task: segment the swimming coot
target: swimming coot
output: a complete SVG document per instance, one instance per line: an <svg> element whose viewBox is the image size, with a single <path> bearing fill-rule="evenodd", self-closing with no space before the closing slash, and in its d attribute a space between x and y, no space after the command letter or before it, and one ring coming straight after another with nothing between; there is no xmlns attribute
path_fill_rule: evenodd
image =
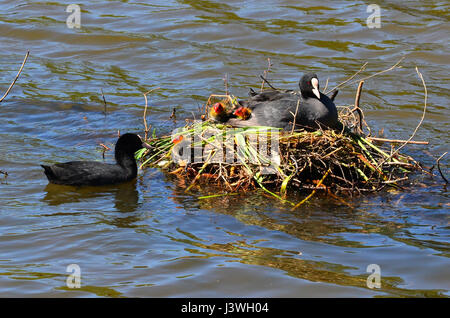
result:
<svg viewBox="0 0 450 318"><path fill-rule="evenodd" d="M139 137L135 134L128 133L121 136L118 140L115 147L115 156L116 164L110 164L94 161L75 161L56 164L51 166L41 165L50 183L77 186L95 186L115 184L133 180L137 175L137 164L134 156L135 152L143 147L143 143Z"/></svg>
<svg viewBox="0 0 450 318"><path fill-rule="evenodd" d="M338 116L336 107L333 101L328 97L319 91L319 81L317 75L312 73L308 73L303 76L299 83L301 96L291 93L287 93L274 91L262 92L251 97L248 101L241 103L243 106L248 107L251 112L251 117L247 120L240 120L236 118L230 119L226 122L236 127L253 126L270 126L290 130L295 119L295 123L297 128L316 129L321 125L332 128L338 126Z"/></svg>

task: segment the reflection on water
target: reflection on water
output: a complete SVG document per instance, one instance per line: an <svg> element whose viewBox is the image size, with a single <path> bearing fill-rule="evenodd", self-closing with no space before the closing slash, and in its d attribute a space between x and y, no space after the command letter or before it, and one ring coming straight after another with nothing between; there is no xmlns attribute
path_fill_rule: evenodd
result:
<svg viewBox="0 0 450 318"><path fill-rule="evenodd" d="M48 184L39 164L81 160L114 161L111 150L103 158L100 143L113 147L118 132L142 133L143 92L159 86L149 97L148 121L159 134L167 134L193 116L211 93L221 94L225 91L224 78L227 73L229 91L240 99L246 97L249 88L260 89L259 75L267 68L267 57L273 62L268 76L273 86L293 89L304 71L314 71L331 88L348 78L368 62L361 78L384 70L405 56L400 68L365 81L361 102L365 117L374 132L383 129L387 138L408 139L421 117L424 98L423 88L414 68L418 65L428 87L428 105L425 120L414 138L431 142L429 146L406 146L405 151L428 167L449 148L447 110L450 88L448 80L448 4L441 1L408 1L407 5L381 0L381 29L370 29L366 27L367 3L345 0L325 1L317 5L317 1L227 1L159 1L145 2L81 1L81 29L69 29L66 25L66 4L54 2L0 2L0 92L5 91L16 74L26 50L31 52L23 72L7 99L0 104L0 170L8 172L8 178L0 173L0 296L123 297L206 297L217 296L292 297L309 296L340 297L448 297L450 287L448 192L435 168L433 176L417 176L410 188L345 199L346 204L318 193L297 212L258 191L202 199L202 195L224 194L223 190L199 183L186 193L187 182L154 169L143 170L135 182L115 186L80 188ZM76 291L66 287L67 265L75 263L82 268L82 288ZM369 264L380 265L382 289L369 289L366 284ZM341 89L337 98L339 105L353 104L356 84ZM307 193L289 193L292 202L300 202ZM449 176L446 156L441 161L441 170ZM168 118L175 107L178 121ZM103 92L108 104L104 115Z"/></svg>
<svg viewBox="0 0 450 318"><path fill-rule="evenodd" d="M139 194L136 188L136 180L124 184L111 186L91 187L78 187L59 185L49 183L44 190L46 192L45 196L42 200L47 204L55 206L68 203L80 202L84 202L88 203L91 200L97 200L114 201L114 207L117 211L124 212L133 212L138 208Z"/></svg>

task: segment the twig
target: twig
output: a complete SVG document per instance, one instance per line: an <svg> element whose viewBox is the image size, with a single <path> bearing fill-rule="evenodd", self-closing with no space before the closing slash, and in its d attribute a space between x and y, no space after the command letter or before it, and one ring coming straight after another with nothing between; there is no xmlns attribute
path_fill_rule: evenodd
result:
<svg viewBox="0 0 450 318"><path fill-rule="evenodd" d="M410 167L414 167L414 165L410 163L404 162L386 162L383 164L388 165L403 166Z"/></svg>
<svg viewBox="0 0 450 318"><path fill-rule="evenodd" d="M405 56L403 56L399 61L389 68L379 72L373 74L358 80L352 81L351 80L358 74L363 71L368 63L369 62L364 63L360 70L358 71L348 79L345 81L341 83L329 91L324 93L326 94L330 92L335 90L340 87L345 87L349 85L353 84L359 81L364 81L368 79L382 74L392 70L396 68L405 58Z"/></svg>
<svg viewBox="0 0 450 318"><path fill-rule="evenodd" d="M422 82L424 89L424 107L422 116L418 124L409 139L393 152L390 156L387 161L391 158L396 154L413 139L419 128L422 124L424 120L426 112L427 106L427 88L424 79L422 75L419 71L417 67L416 66L416 71L418 75Z"/></svg>
<svg viewBox="0 0 450 318"><path fill-rule="evenodd" d="M446 152L440 156L437 160L437 164L438 170L441 176L446 183L447 184L449 183L447 179L445 177L440 168L440 160L448 153Z"/></svg>
<svg viewBox="0 0 450 318"><path fill-rule="evenodd" d="M270 58L266 59L268 60L268 66L267 70L264 71L264 77L267 77L267 75L269 72L272 65L271 62ZM260 91L262 92L264 88L264 81L265 83L264 79L263 82L262 82Z"/></svg>
<svg viewBox="0 0 450 318"><path fill-rule="evenodd" d="M169 118L172 119L176 120L176 108L173 108L172 112Z"/></svg>
<svg viewBox="0 0 450 318"><path fill-rule="evenodd" d="M353 81L348 84L349 85L350 85L359 81L364 81L371 78L382 74L392 70L396 68L405 58L405 56L403 56L399 61L389 68L385 70L378 72L363 78L362 79Z"/></svg>
<svg viewBox="0 0 450 318"><path fill-rule="evenodd" d="M365 70L366 65L367 67L368 62L365 62L361 67L359 71L358 71L349 78L343 82L339 84L329 91L324 90L324 94L326 94L332 91L333 91L349 82L351 80L360 73Z"/></svg>
<svg viewBox="0 0 450 318"><path fill-rule="evenodd" d="M361 80L358 86L355 98L354 108L350 111L353 113L355 111L357 111L359 115L359 133L361 134L363 133L363 129L362 125L363 125L364 116L360 107L359 108L359 103L361 95L362 87L365 81Z"/></svg>
<svg viewBox="0 0 450 318"><path fill-rule="evenodd" d="M267 83L269 87L275 90L279 90L277 89L270 84L270 83L264 76L260 75L260 77L263 81Z"/></svg>
<svg viewBox="0 0 450 318"><path fill-rule="evenodd" d="M322 159L326 158L326 157L330 156L338 151L342 149L342 147L339 147L335 149L321 158Z"/></svg>
<svg viewBox="0 0 450 318"><path fill-rule="evenodd" d="M401 178L394 180L383 181L382 183L386 184L390 184L395 183L402 181L405 181L409 179L408 177L405 177Z"/></svg>
<svg viewBox="0 0 450 318"><path fill-rule="evenodd" d="M355 102L354 104L355 108L359 108L359 104L362 88L362 87L364 83L363 79L361 82L360 80L355 98Z"/></svg>
<svg viewBox="0 0 450 318"><path fill-rule="evenodd" d="M392 143L401 143L414 144L427 145L430 143L426 141L415 141L409 140L411 141L406 140L394 139L390 139L374 137L367 137L367 139L376 141Z"/></svg>
<svg viewBox="0 0 450 318"><path fill-rule="evenodd" d="M145 129L145 137L144 141L146 141L148 138L148 133L151 127L150 128L148 127L146 118L148 105L147 94L148 94L160 88L158 87L157 87L145 93L143 93L145 100L145 107L144 111L143 118Z"/></svg>
<svg viewBox="0 0 450 318"><path fill-rule="evenodd" d="M294 119L292 128L291 132L291 136L294 132L296 123L296 119L297 115L300 102L300 100L299 98L297 102L295 114L293 114Z"/></svg>
<svg viewBox="0 0 450 318"><path fill-rule="evenodd" d="M104 113L106 117L107 111L107 105L105 97L102 89L101 88L101 92L104 104Z"/></svg>
<svg viewBox="0 0 450 318"><path fill-rule="evenodd" d="M12 88L19 77L19 76L21 73L28 58L30 52L28 50L27 52L24 59L22 64L16 76L5 93L1 99L0 97L0 104L9 93Z"/></svg>
<svg viewBox="0 0 450 318"><path fill-rule="evenodd" d="M234 106L234 96L227 95L223 95L211 94L208 99L205 105L204 104L205 111L204 111L206 116L207 112L207 106L209 106L213 103L211 103L211 99L214 97L219 97L226 98L229 102L231 106ZM193 113L193 115L195 119L195 115Z"/></svg>
<svg viewBox="0 0 450 318"><path fill-rule="evenodd" d="M228 74L226 73L223 79L225 86L225 94L228 95L229 95L228 82Z"/></svg>
<svg viewBox="0 0 450 318"><path fill-rule="evenodd" d="M325 86L323 90L325 92L327 89L329 82L329 76L326 81Z"/></svg>
<svg viewBox="0 0 450 318"><path fill-rule="evenodd" d="M106 150L104 151L108 151L112 149L102 143L98 144Z"/></svg>
<svg viewBox="0 0 450 318"><path fill-rule="evenodd" d="M105 153L106 151L110 151L111 149L107 146L102 143L98 144L103 148L102 153L102 158L105 159Z"/></svg>

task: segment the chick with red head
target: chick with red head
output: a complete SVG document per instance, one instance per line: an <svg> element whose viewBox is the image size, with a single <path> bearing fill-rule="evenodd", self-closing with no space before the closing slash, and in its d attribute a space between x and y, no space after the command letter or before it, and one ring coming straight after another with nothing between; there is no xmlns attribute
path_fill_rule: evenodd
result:
<svg viewBox="0 0 450 318"><path fill-rule="evenodd" d="M230 113L227 112L227 111L222 103L218 102L219 103L216 103L210 108L209 113L209 118L213 119L214 121L221 122L226 122L230 117Z"/></svg>
<svg viewBox="0 0 450 318"><path fill-rule="evenodd" d="M238 118L242 120L247 120L249 119L251 115L251 111L249 108L241 106L233 112L233 115Z"/></svg>

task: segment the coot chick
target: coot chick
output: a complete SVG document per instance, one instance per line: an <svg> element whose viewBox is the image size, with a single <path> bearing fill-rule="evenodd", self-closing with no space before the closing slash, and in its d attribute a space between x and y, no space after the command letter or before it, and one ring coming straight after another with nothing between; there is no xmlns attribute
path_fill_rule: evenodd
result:
<svg viewBox="0 0 450 318"><path fill-rule="evenodd" d="M220 103L216 103L210 108L209 113L209 118L213 119L214 121L221 122L227 121L229 117L228 118L227 113L224 106Z"/></svg>
<svg viewBox="0 0 450 318"><path fill-rule="evenodd" d="M251 116L251 112L250 108L244 107L242 106L238 108L233 112L233 115L237 118L241 119L242 120L248 120Z"/></svg>
<svg viewBox="0 0 450 318"><path fill-rule="evenodd" d="M301 96L289 93L274 93L265 98L254 96L244 105L251 110L251 117L247 120L229 119L227 123L237 127L254 126L270 126L290 130L294 121L294 114L298 114L295 117L295 125L307 129L317 129L319 124L332 128L337 127L338 123L338 116L336 107L333 101L328 97L319 91L319 83L317 75L312 73L307 73L301 79L299 84Z"/></svg>
<svg viewBox="0 0 450 318"><path fill-rule="evenodd" d="M219 102L217 103L216 103L210 108L209 113L209 118L214 120L214 121L222 123L226 122L231 118L236 118L235 114L232 112L227 110L223 104Z"/></svg>
<svg viewBox="0 0 450 318"><path fill-rule="evenodd" d="M50 183L65 185L80 186L95 186L115 184L130 181L137 177L137 164L134 156L135 152L143 147L143 143L139 137L135 134L128 133L121 136L118 140L115 147L115 156L116 164L110 164L94 161L75 161L56 164L51 166L41 165Z"/></svg>

